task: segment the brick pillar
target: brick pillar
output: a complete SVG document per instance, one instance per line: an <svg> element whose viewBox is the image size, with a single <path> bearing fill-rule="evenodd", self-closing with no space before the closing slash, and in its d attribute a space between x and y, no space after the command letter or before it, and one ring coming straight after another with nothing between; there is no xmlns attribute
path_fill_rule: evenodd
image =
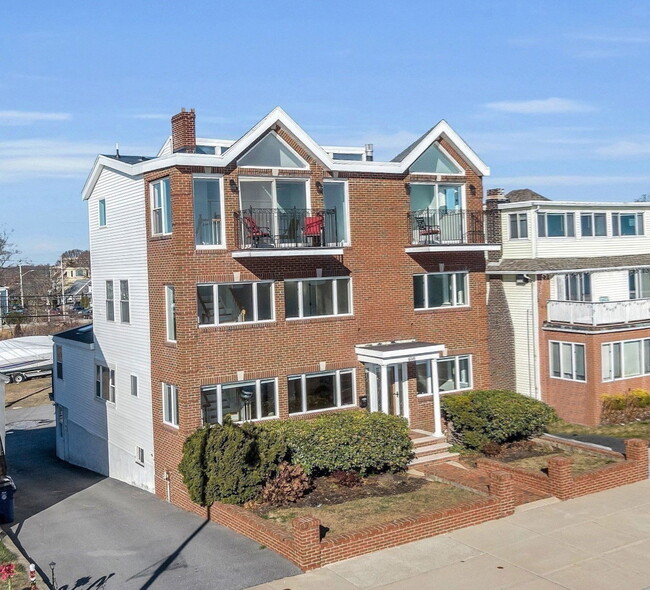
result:
<svg viewBox="0 0 650 590"><path fill-rule="evenodd" d="M566 457L552 457L547 461L550 485L552 494L562 501L572 497L573 477L571 468L572 464L572 460Z"/></svg>
<svg viewBox="0 0 650 590"><path fill-rule="evenodd" d="M485 210L486 236L487 243L502 244L501 217L498 208L499 204L506 203L510 201L504 197L504 189L500 188L486 190L487 194ZM489 251L488 254L488 261L498 261L501 256L500 252Z"/></svg>
<svg viewBox="0 0 650 590"><path fill-rule="evenodd" d="M172 138L173 152L180 152L194 153L196 146L195 115L194 108L189 112L182 108L181 112L173 116L171 120L172 132Z"/></svg>
<svg viewBox="0 0 650 590"><path fill-rule="evenodd" d="M296 552L296 556L299 567L305 571L321 567L320 520L309 516L305 516L297 518L292 521L292 525L294 544Z"/></svg>
<svg viewBox="0 0 650 590"><path fill-rule="evenodd" d="M648 478L648 464L649 460L648 451L648 444L646 440L640 439L627 439L625 442L625 452L626 460L636 462L638 465L638 476L639 480Z"/></svg>
<svg viewBox="0 0 650 590"><path fill-rule="evenodd" d="M514 487L512 476L510 473L499 471L489 472L489 480L490 478L489 489L490 495L496 498L499 504L499 508L500 516L503 517L512 514L515 508Z"/></svg>

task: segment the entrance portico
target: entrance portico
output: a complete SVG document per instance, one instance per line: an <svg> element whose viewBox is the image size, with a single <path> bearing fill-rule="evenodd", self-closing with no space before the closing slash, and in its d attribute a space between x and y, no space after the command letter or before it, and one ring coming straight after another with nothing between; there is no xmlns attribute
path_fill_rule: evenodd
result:
<svg viewBox="0 0 650 590"><path fill-rule="evenodd" d="M433 398L433 417L434 435L442 437L442 429L436 359L446 354L445 345L414 341L397 341L386 343L367 344L355 346L355 351L360 362L364 363L366 371L366 385L369 409L403 417L409 420L408 368L410 363L428 363L427 375L430 375Z"/></svg>

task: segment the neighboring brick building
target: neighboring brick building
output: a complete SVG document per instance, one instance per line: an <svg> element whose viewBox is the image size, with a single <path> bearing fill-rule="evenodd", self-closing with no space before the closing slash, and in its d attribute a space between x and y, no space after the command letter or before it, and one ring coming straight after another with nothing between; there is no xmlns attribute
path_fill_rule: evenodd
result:
<svg viewBox="0 0 650 590"><path fill-rule="evenodd" d="M488 192L488 207L501 210L501 224L490 232L503 239L502 259L488 263L490 290L490 348L493 386L512 389L542 400L555 407L561 417L569 421L592 425L600 423L602 393L623 393L635 388L650 389L650 203L628 203L562 202L551 201L531 191L515 191L504 196L497 190Z"/></svg>
<svg viewBox="0 0 650 590"><path fill-rule="evenodd" d="M111 425L121 414L123 447L136 446L135 464L152 468L151 481L142 486L180 505L190 507L177 471L184 439L203 423L221 421L227 414L235 420L311 417L320 413L360 407L403 415L412 427L441 435L439 393L490 386L490 364L487 335L485 253L500 246L485 243L482 179L490 170L443 120L390 162L373 161L371 146L352 148L319 146L278 107L237 141L196 139L194 112L183 111L172 118L172 135L156 157L99 156L83 191L89 207L93 277L96 396ZM128 474L115 477L139 482Z"/></svg>

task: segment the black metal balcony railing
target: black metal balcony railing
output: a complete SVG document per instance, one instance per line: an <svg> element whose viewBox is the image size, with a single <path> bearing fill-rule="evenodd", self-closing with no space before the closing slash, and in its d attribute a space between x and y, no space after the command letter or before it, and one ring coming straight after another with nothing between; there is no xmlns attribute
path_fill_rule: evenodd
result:
<svg viewBox="0 0 650 590"><path fill-rule="evenodd" d="M408 212L409 228L409 242L413 245L477 244L486 244L485 221L485 213L462 210L448 210L442 208L438 209L427 209Z"/></svg>
<svg viewBox="0 0 650 590"><path fill-rule="evenodd" d="M336 209L272 209L250 208L234 212L235 231L238 248L313 248L339 246L341 241L337 234L337 224Z"/></svg>

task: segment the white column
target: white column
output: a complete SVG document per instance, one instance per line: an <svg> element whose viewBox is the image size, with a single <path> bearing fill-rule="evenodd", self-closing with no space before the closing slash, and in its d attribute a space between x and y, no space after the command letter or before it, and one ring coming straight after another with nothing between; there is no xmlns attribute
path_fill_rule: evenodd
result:
<svg viewBox="0 0 650 590"><path fill-rule="evenodd" d="M433 396L434 430L434 436L443 436L442 427L440 400L440 396L438 382L438 375L436 359L430 359L431 369L431 376Z"/></svg>
<svg viewBox="0 0 650 590"><path fill-rule="evenodd" d="M390 394L388 385L387 372L387 365L380 365L381 377L381 391L378 393L381 395L383 412L385 413L389 413L389 396Z"/></svg>
<svg viewBox="0 0 650 590"><path fill-rule="evenodd" d="M368 402L369 408L372 413L378 411L378 398L377 375L375 365L367 364L368 389L368 393L369 397Z"/></svg>

